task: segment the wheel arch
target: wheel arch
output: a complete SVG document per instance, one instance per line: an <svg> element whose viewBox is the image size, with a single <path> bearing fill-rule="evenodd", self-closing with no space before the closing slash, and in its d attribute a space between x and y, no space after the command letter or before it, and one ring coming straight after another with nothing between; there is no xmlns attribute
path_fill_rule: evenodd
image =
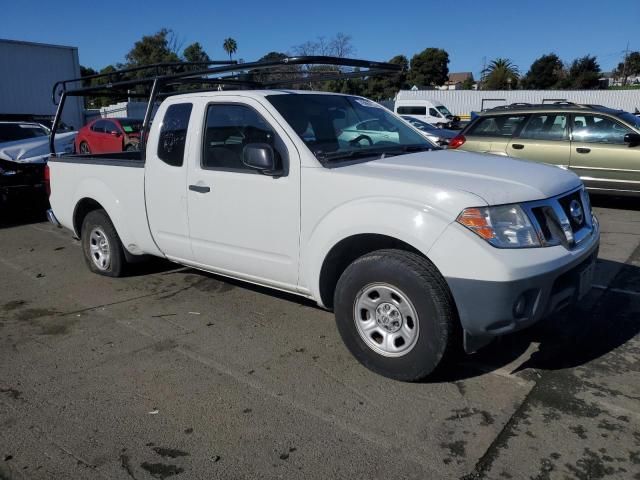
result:
<svg viewBox="0 0 640 480"><path fill-rule="evenodd" d="M82 225L86 217L91 211L100 210L107 211L99 202L92 198L86 197L82 197L76 204L73 214L73 226L75 235L79 238L81 238L82 232Z"/></svg>
<svg viewBox="0 0 640 480"><path fill-rule="evenodd" d="M362 256L377 250L386 249L396 249L416 253L427 260L427 256L414 246L404 241L389 235L374 233L363 233L352 235L341 240L332 247L325 257L320 269L319 282L319 294L322 305L329 309L333 308L335 288L341 275L351 263Z"/></svg>

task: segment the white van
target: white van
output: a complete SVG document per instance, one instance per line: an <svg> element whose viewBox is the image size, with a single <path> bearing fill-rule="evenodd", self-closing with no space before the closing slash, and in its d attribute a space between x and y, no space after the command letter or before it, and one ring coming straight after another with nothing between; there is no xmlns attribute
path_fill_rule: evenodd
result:
<svg viewBox="0 0 640 480"><path fill-rule="evenodd" d="M409 116L426 122L440 128L456 128L460 120L459 117L454 117L448 109L441 103L435 100L421 99L408 99L404 100L396 100L394 108L395 113L402 116Z"/></svg>

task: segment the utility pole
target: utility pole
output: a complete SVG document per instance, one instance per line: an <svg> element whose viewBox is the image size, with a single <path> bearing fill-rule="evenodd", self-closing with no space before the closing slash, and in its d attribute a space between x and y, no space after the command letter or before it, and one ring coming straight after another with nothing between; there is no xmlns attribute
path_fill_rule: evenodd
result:
<svg viewBox="0 0 640 480"><path fill-rule="evenodd" d="M627 67L629 52L629 42L628 40L626 48L624 51L623 67L622 72L623 82L623 86L626 86L627 82Z"/></svg>

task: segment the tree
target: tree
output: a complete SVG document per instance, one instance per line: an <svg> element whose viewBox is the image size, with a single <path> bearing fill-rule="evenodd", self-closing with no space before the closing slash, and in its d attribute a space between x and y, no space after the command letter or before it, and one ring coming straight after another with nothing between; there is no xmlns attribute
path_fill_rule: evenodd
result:
<svg viewBox="0 0 640 480"><path fill-rule="evenodd" d="M133 67L166 62L176 62L180 60L178 52L180 50L177 39L172 30L163 28L153 35L143 36L141 40L137 41L125 57L128 67Z"/></svg>
<svg viewBox="0 0 640 480"><path fill-rule="evenodd" d="M526 89L549 89L558 85L563 75L563 64L559 57L554 53L543 55L534 61L526 75L522 80L522 87Z"/></svg>
<svg viewBox="0 0 640 480"><path fill-rule="evenodd" d="M377 101L382 100L389 100L395 97L399 90L404 89L408 87L407 80L407 75L409 64L409 60L403 55L398 55L389 60L390 63L402 66L402 71L394 74L376 77L367 78L367 86L364 95Z"/></svg>
<svg viewBox="0 0 640 480"><path fill-rule="evenodd" d="M248 73L248 77L253 80L260 82L285 80L291 78L300 71L300 66L296 65L276 65L278 66L264 68L257 70L250 70ZM278 61L288 57L286 53L272 51L260 58L258 62L263 62Z"/></svg>
<svg viewBox="0 0 640 480"><path fill-rule="evenodd" d="M512 61L506 58L498 58L491 61L487 67L483 71L482 89L487 90L491 90L512 89L516 88L519 77L519 69Z"/></svg>
<svg viewBox="0 0 640 480"><path fill-rule="evenodd" d="M183 53L183 57L185 61L192 62L209 62L211 59L199 43L200 42L195 42L184 49Z"/></svg>
<svg viewBox="0 0 640 480"><path fill-rule="evenodd" d="M445 50L436 48L428 48L413 56L410 63L410 70L409 79L410 83L419 86L437 86L442 85L447 81L449 70L448 71L449 55Z"/></svg>
<svg viewBox="0 0 640 480"><path fill-rule="evenodd" d="M355 53L355 48L352 43L352 36L339 32L333 37L327 40L324 36L317 37L316 41L308 41L302 44L293 47L294 53L299 56L333 56L343 58L349 57Z"/></svg>
<svg viewBox="0 0 640 480"><path fill-rule="evenodd" d="M615 76L622 79L623 85L626 85L629 76L640 75L640 51L636 51L632 52L626 56L624 62L619 63L617 67L614 71Z"/></svg>
<svg viewBox="0 0 640 480"><path fill-rule="evenodd" d="M473 90L473 88L475 84L473 77L467 77L463 82L461 86L461 90Z"/></svg>
<svg viewBox="0 0 640 480"><path fill-rule="evenodd" d="M567 78L565 81L566 88L583 89L591 89L598 88L600 84L599 79L601 70L595 56L586 55L573 61L569 69Z"/></svg>
<svg viewBox="0 0 640 480"><path fill-rule="evenodd" d="M223 48L225 51L229 56L230 60L232 59L232 55L236 53L237 51L237 41L230 37L224 40L223 44Z"/></svg>

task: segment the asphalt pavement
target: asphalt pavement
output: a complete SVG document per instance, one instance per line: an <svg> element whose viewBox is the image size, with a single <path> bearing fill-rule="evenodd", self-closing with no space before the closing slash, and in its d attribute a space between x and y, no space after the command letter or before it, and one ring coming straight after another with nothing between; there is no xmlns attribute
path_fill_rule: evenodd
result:
<svg viewBox="0 0 640 480"><path fill-rule="evenodd" d="M534 328L502 338L475 355L464 357L429 382L410 384L386 379L366 370L345 350L330 314L299 298L159 261L140 266L129 278L113 279L92 275L83 263L79 245L69 232L39 221L11 223L0 229L0 479L277 479L640 479L640 202L632 200L595 199L603 233L595 283L583 306L557 315Z"/></svg>

